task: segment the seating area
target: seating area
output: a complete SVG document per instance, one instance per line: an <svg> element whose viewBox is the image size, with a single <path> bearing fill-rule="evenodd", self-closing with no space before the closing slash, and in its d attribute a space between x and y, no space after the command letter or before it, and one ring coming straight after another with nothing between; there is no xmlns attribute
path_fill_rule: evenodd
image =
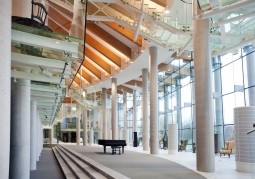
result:
<svg viewBox="0 0 255 179"><path fill-rule="evenodd" d="M235 149L234 146L235 148L235 143L233 139L232 141L228 141L226 142L226 146L224 149L223 147L221 151L220 149L220 158L223 153L224 157L226 154L229 156L230 159L230 154L234 154L235 153Z"/></svg>
<svg viewBox="0 0 255 179"><path fill-rule="evenodd" d="M188 140L181 140L181 143L178 147L178 151L180 151L185 150L186 153L186 148L188 143Z"/></svg>

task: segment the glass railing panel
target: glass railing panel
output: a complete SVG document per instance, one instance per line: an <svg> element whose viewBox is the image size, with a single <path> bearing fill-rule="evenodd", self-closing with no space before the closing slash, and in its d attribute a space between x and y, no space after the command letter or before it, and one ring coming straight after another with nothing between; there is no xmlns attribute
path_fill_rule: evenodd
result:
<svg viewBox="0 0 255 179"><path fill-rule="evenodd" d="M12 29L15 30L32 34L45 37L54 39L62 41L66 41L66 37L68 37L68 40L71 42L81 43L82 39L81 39L77 37L71 36L67 36L67 35L54 32L44 30L23 25L19 24L13 22L12 25Z"/></svg>
<svg viewBox="0 0 255 179"><path fill-rule="evenodd" d="M20 43L14 42L12 42L12 49L11 47L12 52L20 54L29 55L37 57L52 59L56 60L65 61L65 53L62 51L55 50L43 47L44 48L37 46L33 46ZM72 56L71 52L70 55L71 56Z"/></svg>

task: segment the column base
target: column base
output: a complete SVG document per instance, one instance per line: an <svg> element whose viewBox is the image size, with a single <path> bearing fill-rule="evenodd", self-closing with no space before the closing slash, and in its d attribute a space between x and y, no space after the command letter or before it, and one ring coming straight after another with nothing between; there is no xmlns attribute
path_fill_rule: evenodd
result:
<svg viewBox="0 0 255 179"><path fill-rule="evenodd" d="M241 162L236 161L236 170L242 172L250 173L255 172L255 169L254 171L255 167L255 163L251 163Z"/></svg>

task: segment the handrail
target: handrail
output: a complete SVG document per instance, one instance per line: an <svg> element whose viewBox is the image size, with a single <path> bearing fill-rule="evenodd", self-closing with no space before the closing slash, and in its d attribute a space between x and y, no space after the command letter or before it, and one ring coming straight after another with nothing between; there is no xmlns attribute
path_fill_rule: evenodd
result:
<svg viewBox="0 0 255 179"><path fill-rule="evenodd" d="M255 132L255 129L252 130L248 132L247 131L247 135L252 133Z"/></svg>

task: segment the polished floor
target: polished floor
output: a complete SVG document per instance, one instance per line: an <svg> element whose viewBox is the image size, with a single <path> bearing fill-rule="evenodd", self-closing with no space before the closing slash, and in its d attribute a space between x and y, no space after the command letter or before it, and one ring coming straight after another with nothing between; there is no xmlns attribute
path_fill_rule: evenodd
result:
<svg viewBox="0 0 255 179"><path fill-rule="evenodd" d="M235 166L235 155L231 155L231 158L226 157L228 156L223 156L221 157L218 155L215 156L215 172L211 173L200 172L196 170L196 154L191 152L191 150L186 152L185 151L181 152L180 153L179 151L177 155L169 155L167 150L160 150L159 156L158 154L157 157L163 158L177 163L190 169L196 172L209 179L255 179L255 173L248 173L240 172L236 171ZM127 147L126 151L127 150L143 153L150 153L147 151L143 151L141 146L136 148L134 147Z"/></svg>
<svg viewBox="0 0 255 179"><path fill-rule="evenodd" d="M130 178L135 179L187 179L185 178L192 179L206 179L205 177L181 165L171 161L151 155L126 150L124 154L119 155L119 154L112 155L112 151L110 147L107 147L107 151L105 154L103 151L103 147L91 146L80 146L62 145L69 149L73 150L105 166Z"/></svg>
<svg viewBox="0 0 255 179"><path fill-rule="evenodd" d="M196 155L190 151L186 152L180 152L176 155L169 155L167 150L160 150L160 154L155 157L163 158L173 162L181 165L193 171L194 172L199 174L205 178L212 179L255 179L255 173L247 173L239 172L235 170L235 156L231 154L231 158L225 157L221 157L217 155L215 157L215 165L216 171L212 173L197 172L196 167ZM44 148L40 157L40 160L37 164L37 170L31 171L30 176L31 179L57 179L64 178L59 168L56 160L50 148ZM133 148L135 147L127 146L129 147L125 147L125 151L130 151L138 153L149 154L148 150L143 152L142 147ZM93 148L98 148L99 156L102 156L103 151L103 147L98 145L93 145ZM77 145L73 143L66 144L73 148ZM107 148L108 152L110 152L110 148ZM186 178L191 179L188 177L184 177ZM134 156L139 156L138 154ZM82 147L78 146L77 147Z"/></svg>
<svg viewBox="0 0 255 179"><path fill-rule="evenodd" d="M186 167L203 176L206 178L211 179L255 179L255 171L254 169L254 173L248 173L240 172L236 171L235 166L235 155L231 155L231 159L226 156L221 157L218 155L215 156L215 172L211 173L200 172L196 170L196 154L191 152L191 149L186 152L180 152L176 155L169 155L167 150L163 150L159 149L159 155L155 155L158 157L166 159L179 164ZM143 151L142 147L133 147L129 146L124 148L126 149L124 150L138 152L140 153L149 154L149 151ZM94 145L92 146L101 148L103 147L98 145ZM77 145L75 144L70 144L70 143L67 145Z"/></svg>

